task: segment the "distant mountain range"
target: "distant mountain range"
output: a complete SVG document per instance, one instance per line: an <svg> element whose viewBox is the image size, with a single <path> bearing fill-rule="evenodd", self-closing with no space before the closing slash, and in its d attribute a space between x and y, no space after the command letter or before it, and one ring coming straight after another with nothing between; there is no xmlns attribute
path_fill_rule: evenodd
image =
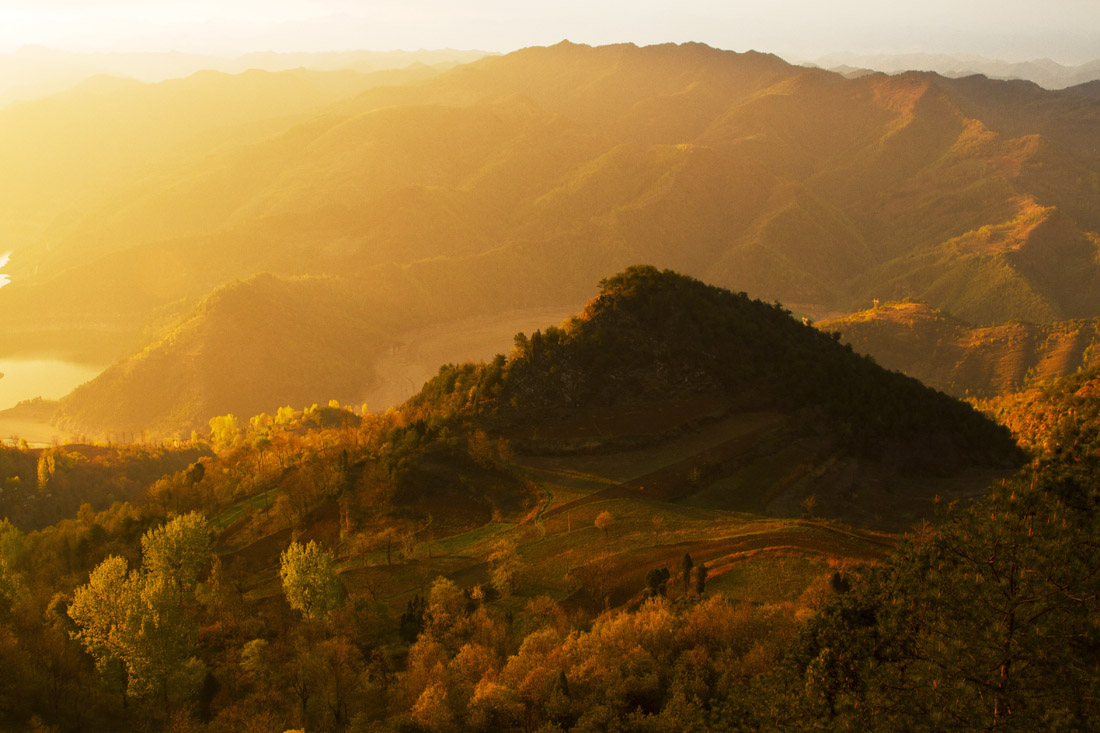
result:
<svg viewBox="0 0 1100 733"><path fill-rule="evenodd" d="M14 102L41 98L67 89L93 76L120 76L144 82L156 82L189 76L199 71L215 71L236 74L251 70L282 71L302 68L319 71L356 71L362 73L401 68L419 64L433 66L467 63L488 54L482 51L465 51L448 49L409 51L362 51L299 53L253 53L231 57L174 52L152 53L83 53L63 51L36 46L26 46L13 53L0 54L0 108Z"/></svg>
<svg viewBox="0 0 1100 733"><path fill-rule="evenodd" d="M858 76L873 70L893 74L914 70L934 72L953 79L978 74L994 79L1031 81L1047 89L1058 90L1085 84L1100 79L1100 59L1077 65L1063 65L1049 59L1041 59L1022 62L1008 62L967 54L887 54L871 55L847 53L833 53L816 60L816 65L850 76Z"/></svg>
<svg viewBox="0 0 1100 733"><path fill-rule="evenodd" d="M295 400L356 399L380 359L410 330L517 309L565 308L592 296L599 278L640 261L670 268L819 319L910 296L976 325L1100 317L1100 99L1043 90L1032 84L921 73L854 78L789 64L771 54L722 52L699 44L590 47L564 43L483 59L445 71L419 68L365 75L352 72L208 73L153 85L105 83L0 111L0 187L15 193L5 201L13 281L0 290L0 350L29 342L61 349L78 333L95 333L99 347L136 355L65 403L71 416L84 427L112 428L99 411L131 415L124 427L191 428L207 416L235 409L223 364L245 365L275 349L295 353L313 343L333 374L315 381L291 361L269 360L247 385L250 406L287 404L287 379L300 378ZM154 355L179 373L181 403L157 408L126 382L144 373ZM223 339L218 321L232 322L243 339ZM290 328L276 330L284 293ZM350 335L342 340L326 318Z"/></svg>

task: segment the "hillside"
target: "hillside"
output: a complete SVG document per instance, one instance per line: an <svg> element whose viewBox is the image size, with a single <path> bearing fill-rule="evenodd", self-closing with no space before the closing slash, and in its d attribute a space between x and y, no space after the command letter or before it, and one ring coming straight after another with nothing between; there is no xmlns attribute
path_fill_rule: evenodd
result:
<svg viewBox="0 0 1100 733"><path fill-rule="evenodd" d="M1043 381L1070 374L1081 368L1094 366L1100 358L1100 321L1092 319L1042 324L1015 322L995 326L975 327L934 308L915 302L895 302L817 324L822 330L839 332L842 342L850 344L857 353L870 355L884 367L902 372L930 386L958 397L988 397L1017 391L1036 381Z"/></svg>
<svg viewBox="0 0 1100 733"><path fill-rule="evenodd" d="M220 287L192 308L170 309L160 316L162 324L150 345L126 357L61 400L56 413L57 424L67 432L124 439L147 433L150 437L186 436L194 429L205 431L210 417L232 413L243 418L289 405L325 404L331 399L383 409L409 398L438 367L437 356L485 358L506 347L517 328L531 328L549 313L564 315L568 312L552 306L563 294L534 286L524 300L487 298L480 309L456 307L446 294L457 292L478 262L436 261L405 269L380 269L355 278L324 276L290 278L264 274Z"/></svg>
<svg viewBox="0 0 1100 733"><path fill-rule="evenodd" d="M0 680L0 722L18 729L35 716L56 725L142 729L169 716L215 731L366 726L524 730L535 724L584 729L601 721L627 720L642 729L759 730L813 729L824 721L873 727L865 706L906 730L927 719L967 715L968 728L991 716L978 690L997 684L1007 631L995 623L1002 602L1047 611L1020 624L1029 643L1008 660L1029 682L1001 693L1028 728L1037 727L1068 674L1085 686L1096 674L1078 640L1096 633L1079 600L1095 594L1095 459L1096 373L1082 374L1034 397L1054 446L1035 446L1037 463L1010 477L1022 459L1007 432L964 404L872 363L779 307L653 267L635 266L606 279L583 311L562 325L516 337L514 350L487 363L445 366L414 399L385 413L330 405L224 422L174 446L0 448L0 475L13 522L0 521L0 619L12 674ZM300 292L283 305L295 309L332 288L263 276L220 290L201 310L271 308L264 296ZM71 665L52 706L42 682L65 660ZM122 641L105 648L88 639L99 618ZM1054 646L1070 672L1027 664ZM1027 595L1014 596L1004 574L1023 566ZM1063 712L1069 720L1086 721L1095 709L1090 699ZM84 694L98 702L78 716L67 702ZM914 689L899 707L893 685L899 678ZM941 698L939 679L950 679L959 692ZM821 688L845 701L832 710ZM135 671L119 676L101 658Z"/></svg>
<svg viewBox="0 0 1100 733"><path fill-rule="evenodd" d="M470 416L490 432L506 436L519 452L566 465L583 455L624 454L611 464L632 465L636 475L623 487L655 497L754 512L788 512L812 494L824 513L868 522L870 513L897 515L915 510L903 503L931 499L932 480L909 496L889 496L899 474L949 477L968 467L1008 465L1014 458L1006 433L968 406L878 366L779 308L653 267L634 267L601 283L601 292L577 317L529 336L518 335L512 353L487 364L444 367L404 409L420 415L455 414ZM669 440L697 446L670 466L646 451Z"/></svg>
<svg viewBox="0 0 1100 733"><path fill-rule="evenodd" d="M78 266L114 250L140 243L132 233L125 233L123 242L82 240L82 247L54 254L52 243L75 225L79 230L105 201L130 199L164 171L190 165L226 148L252 144L284 132L336 101L377 86L421 80L439 71L422 65L410 69L373 72L291 70L277 73L253 69L235 74L207 71L150 85L114 76L93 76L61 94L0 109L0 185L9 193L0 205L0 212L11 225L0 237L0 249L19 251L7 270L19 277ZM44 249L34 246L44 235L48 243Z"/></svg>
<svg viewBox="0 0 1100 733"><path fill-rule="evenodd" d="M141 348L218 287L261 273L368 279L393 266L427 272L447 261L461 276L411 276L421 291L446 299L457 316L521 307L537 289L540 306L563 308L591 296L591 282L636 262L652 262L819 318L865 307L874 299L916 298L978 325L1017 319L1040 323L1100 316L1099 212L1100 101L1025 84L917 73L849 79L821 70L795 67L770 54L722 52L699 44L589 47L565 43L483 59L440 74L359 82L371 88L290 120L270 117L225 135L210 130L203 145L159 162L125 191L103 191L96 204L46 233L35 247L14 247L12 284L0 289L0 329L14 344L51 323L43 348L55 348L92 332L118 356ZM218 84L244 85L246 75L217 79ZM203 76L184 81L203 89ZM42 146L52 138L43 124ZM269 402L286 401L272 390Z"/></svg>
<svg viewBox="0 0 1100 733"><path fill-rule="evenodd" d="M1038 382L1013 394L990 398L979 403L980 407L1010 429L1021 445L1048 461L1065 461L1065 455L1077 455L1084 451L1084 456L1074 461L1081 470L1092 470L1096 460L1090 457L1090 446L1094 445L1100 424L1100 367L1094 364L1073 374Z"/></svg>

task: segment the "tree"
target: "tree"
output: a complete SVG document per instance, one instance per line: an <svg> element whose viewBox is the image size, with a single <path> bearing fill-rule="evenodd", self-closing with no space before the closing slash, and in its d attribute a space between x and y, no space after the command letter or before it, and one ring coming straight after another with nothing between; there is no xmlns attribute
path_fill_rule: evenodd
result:
<svg viewBox="0 0 1100 733"><path fill-rule="evenodd" d="M645 576L646 589L651 597L662 596L666 594L668 581L671 576L670 572L667 568L651 569Z"/></svg>
<svg viewBox="0 0 1100 733"><path fill-rule="evenodd" d="M45 490L55 475L56 468L55 449L45 449L39 457L37 468L37 482L39 490Z"/></svg>
<svg viewBox="0 0 1100 733"><path fill-rule="evenodd" d="M7 519L0 519L0 616L5 615L25 592L25 586L21 578L14 568L20 563L25 553L24 534Z"/></svg>
<svg viewBox="0 0 1100 733"><path fill-rule="evenodd" d="M9 565L4 557L0 555L0 617L4 616L11 611L20 597L25 593L25 587L20 577Z"/></svg>
<svg viewBox="0 0 1100 733"><path fill-rule="evenodd" d="M266 433L255 436L252 445L258 454L258 467L262 472L263 468L263 459L265 451L271 447L271 438Z"/></svg>
<svg viewBox="0 0 1100 733"><path fill-rule="evenodd" d="M596 527L604 532L606 538L608 535L608 528L612 525L614 520L613 516L610 512L605 510L599 513L595 519L594 523Z"/></svg>
<svg viewBox="0 0 1100 733"><path fill-rule="evenodd" d="M705 563L702 563L694 569L695 577L695 590L697 594L701 596L704 592L708 573L708 569Z"/></svg>
<svg viewBox="0 0 1100 733"><path fill-rule="evenodd" d="M233 413L222 416L217 416L208 420L211 431L211 441L216 450L220 450L233 447L239 442L241 435L238 418Z"/></svg>
<svg viewBox="0 0 1100 733"><path fill-rule="evenodd" d="M651 521L655 535L655 543L659 545L660 539L660 533L665 521L664 515L660 514L655 514Z"/></svg>
<svg viewBox="0 0 1100 733"><path fill-rule="evenodd" d="M291 607L302 612L306 619L311 621L324 617L336 607L342 594L342 587L336 576L334 556L312 540L306 546L294 541L281 555L280 572L285 596Z"/></svg>
<svg viewBox="0 0 1100 733"><path fill-rule="evenodd" d="M161 576L176 589L180 603L194 589L200 574L210 561L211 537L204 517L196 511L177 517L157 528L148 530L141 539L144 566L149 573Z"/></svg>
<svg viewBox="0 0 1100 733"><path fill-rule="evenodd" d="M205 464L200 461L197 461L190 466L187 475L187 479L189 487L192 487L201 482L205 475Z"/></svg>
<svg viewBox="0 0 1100 733"><path fill-rule="evenodd" d="M683 580L685 594L689 591L691 572L694 565L693 561L689 553L686 552L681 562L681 572Z"/></svg>
<svg viewBox="0 0 1100 733"><path fill-rule="evenodd" d="M79 628L74 634L96 661L97 669L108 682L137 697L160 696L167 712L173 698L193 692L202 678L204 667L192 655L197 635L197 628L179 602L176 590L164 576L128 570L125 559L113 555L103 561L90 575L88 583L76 589L67 613Z"/></svg>
<svg viewBox="0 0 1100 733"><path fill-rule="evenodd" d="M521 567L521 563L515 543L502 538L495 546L493 551L488 558L491 567L490 580L495 589L504 597L510 596L515 591L515 578Z"/></svg>
<svg viewBox="0 0 1100 733"><path fill-rule="evenodd" d="M452 719L445 683L437 681L423 691L410 711L412 718L421 725L430 730L443 730L451 727Z"/></svg>
<svg viewBox="0 0 1100 733"><path fill-rule="evenodd" d="M817 504L817 499L815 495L811 494L802 499L801 505L804 511L803 516L806 518L814 518Z"/></svg>
<svg viewBox="0 0 1100 733"><path fill-rule="evenodd" d="M1083 484L1050 466L1046 475L1031 474L994 488L988 496L961 509L950 507L937 530L903 543L889 563L832 600L806 627L789 655L798 675L793 684L804 694L806 720L835 719L829 728L881 727L893 729L1086 730L1100 712L1100 681L1095 662L1100 639L1095 620L1096 599L1100 596L1100 496L1094 476ZM1081 470L1086 460L1072 463L1071 470Z"/></svg>
<svg viewBox="0 0 1100 733"><path fill-rule="evenodd" d="M438 577L433 583L429 591L426 613L428 627L435 638L441 638L453 629L456 624L465 616L467 601L466 597L454 582L444 577Z"/></svg>

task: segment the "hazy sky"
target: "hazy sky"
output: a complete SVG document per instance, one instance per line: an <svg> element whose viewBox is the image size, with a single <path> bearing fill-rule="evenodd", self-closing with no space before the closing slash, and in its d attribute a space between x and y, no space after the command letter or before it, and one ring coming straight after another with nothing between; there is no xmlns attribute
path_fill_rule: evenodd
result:
<svg viewBox="0 0 1100 733"><path fill-rule="evenodd" d="M811 59L831 51L876 52L969 52L1010 60L1049 57L1064 63L1076 63L1100 56L1100 0L719 0L335 0L0 0L0 52L31 44L76 50L175 50L222 53L268 50L412 49L446 47L505 51L567 39L594 44L627 41L646 43L695 40L734 50L756 49L776 52L794 59Z"/></svg>

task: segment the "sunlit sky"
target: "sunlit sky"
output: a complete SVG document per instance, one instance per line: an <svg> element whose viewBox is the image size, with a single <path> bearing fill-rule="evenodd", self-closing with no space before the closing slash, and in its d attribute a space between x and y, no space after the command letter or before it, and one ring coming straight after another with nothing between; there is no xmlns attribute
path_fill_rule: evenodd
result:
<svg viewBox="0 0 1100 733"><path fill-rule="evenodd" d="M476 48L500 52L567 39L593 44L629 41L641 44L694 40L733 50L755 48L805 60L836 51L863 53L959 52L974 53L1012 61L1048 57L1063 63L1078 63L1100 56L1100 0L752 0L465 0L0 0L0 52L11 52L27 44L82 51L186 51L227 55L255 51L311 51L361 49Z"/></svg>

